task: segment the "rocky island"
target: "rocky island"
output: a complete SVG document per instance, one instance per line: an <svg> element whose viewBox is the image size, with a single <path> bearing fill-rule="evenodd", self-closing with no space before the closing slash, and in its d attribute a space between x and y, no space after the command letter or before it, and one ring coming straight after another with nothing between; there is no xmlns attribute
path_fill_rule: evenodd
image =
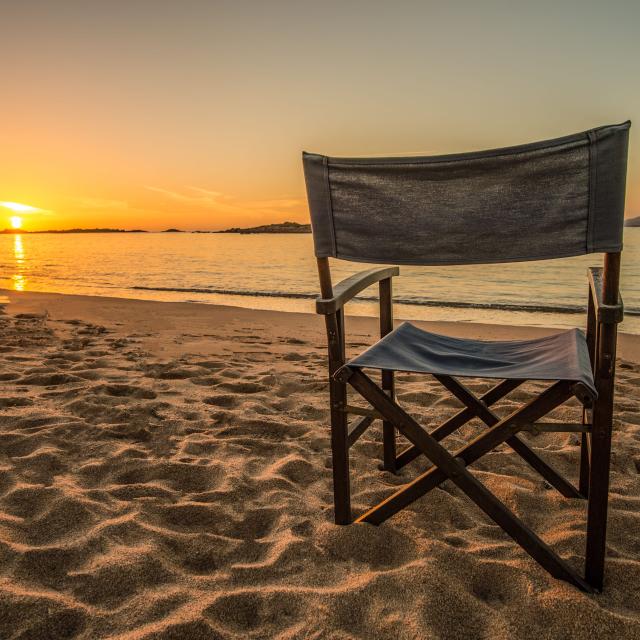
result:
<svg viewBox="0 0 640 640"><path fill-rule="evenodd" d="M311 233L311 224L303 224L287 221L282 223L269 224L248 228L232 228L216 232L218 233L261 234L303 233Z"/></svg>

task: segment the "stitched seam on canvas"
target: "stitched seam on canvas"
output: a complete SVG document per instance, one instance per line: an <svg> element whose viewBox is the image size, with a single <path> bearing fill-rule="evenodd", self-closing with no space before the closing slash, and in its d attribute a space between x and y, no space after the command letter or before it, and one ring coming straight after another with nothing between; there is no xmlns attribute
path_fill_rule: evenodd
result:
<svg viewBox="0 0 640 640"><path fill-rule="evenodd" d="M596 194L597 166L597 135L596 131L592 130L587 133L589 140L589 189L588 204L587 227L586 252L591 253L594 248L594 232L595 216Z"/></svg>
<svg viewBox="0 0 640 640"><path fill-rule="evenodd" d="M456 163L462 161L476 161L510 156L515 157L526 155L540 151L555 151L564 146L564 150L570 150L584 146L584 138L537 148L504 151L500 150L463 153L446 156L407 157L370 159L366 158L329 158L329 163L332 167L341 168L361 167L421 165Z"/></svg>
<svg viewBox="0 0 640 640"><path fill-rule="evenodd" d="M335 226L332 203L330 182L329 177L329 167L328 158L324 156L323 161L327 208L330 220L330 228L332 245L333 255L335 258L337 255L337 244Z"/></svg>
<svg viewBox="0 0 640 640"><path fill-rule="evenodd" d="M538 254L529 256L523 255L493 260L482 258L463 260L446 259L441 261L431 261L425 262L396 258L392 260L386 260L381 258L369 257L365 258L341 254L335 256L339 259L352 262L371 264L388 265L395 264L409 266L449 266L471 264L502 264L514 262L526 262L573 257L586 254L584 249L578 251L558 252L554 252L547 254ZM605 252L620 251L619 247L612 247L608 246L599 248L599 252Z"/></svg>

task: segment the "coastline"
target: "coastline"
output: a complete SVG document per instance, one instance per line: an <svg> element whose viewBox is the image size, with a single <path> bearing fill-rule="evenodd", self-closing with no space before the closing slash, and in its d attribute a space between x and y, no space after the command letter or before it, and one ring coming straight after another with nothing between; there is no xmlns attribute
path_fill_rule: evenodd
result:
<svg viewBox="0 0 640 640"><path fill-rule="evenodd" d="M98 243L85 236L0 236L0 288L176 302L200 303L313 314L318 285L311 238L303 234L274 234L270 235L153 233L149 234L104 234ZM586 321L587 266L598 263L597 257L584 256L573 260L485 267L478 269L461 266L444 269L404 268L394 287L394 307L396 317L423 321L448 321L543 327L585 327ZM640 232L631 228L627 240L626 259L623 265L622 292L626 311L625 320L618 330L640 335ZM377 312L374 289L362 292L347 311L350 315L374 316ZM359 270L363 266L335 261L333 273L336 283ZM286 257L272 265L274 255Z"/></svg>
<svg viewBox="0 0 640 640"><path fill-rule="evenodd" d="M203 331L214 326L232 322L235 326L252 325L257 322L261 325L279 327L282 331L308 333L322 345L325 338L323 318L317 314L251 308L210 303L157 301L115 297L36 292L21 292L0 288L0 305L4 297L15 313L48 313L53 320L77 319L95 323L117 323L120 332L130 331L153 330L161 333L172 332L179 323L188 323ZM498 339L511 340L548 335L562 329L553 328L468 322L410 320L415 324L427 330L452 336L491 340ZM349 315L347 310L348 330L373 341L377 333L378 321L376 317L365 315ZM618 356L640 364L640 335L619 333ZM201 340L198 344L207 351L207 340ZM395 318L396 324L402 322L403 318ZM148 340L152 347L156 340Z"/></svg>

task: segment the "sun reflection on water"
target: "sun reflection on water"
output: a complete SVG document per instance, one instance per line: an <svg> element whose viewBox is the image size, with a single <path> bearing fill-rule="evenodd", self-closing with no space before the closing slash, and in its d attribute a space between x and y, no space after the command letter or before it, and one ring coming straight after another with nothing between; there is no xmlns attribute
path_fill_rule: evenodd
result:
<svg viewBox="0 0 640 640"><path fill-rule="evenodd" d="M25 268L25 255L23 242L21 234L16 234L14 237L14 254L16 265L16 273L12 276L13 288L17 291L24 291L26 286L26 278L24 274Z"/></svg>

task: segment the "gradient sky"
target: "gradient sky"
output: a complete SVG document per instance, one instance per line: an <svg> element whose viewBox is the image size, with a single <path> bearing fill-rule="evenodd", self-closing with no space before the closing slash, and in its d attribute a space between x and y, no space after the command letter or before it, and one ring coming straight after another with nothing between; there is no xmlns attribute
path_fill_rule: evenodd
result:
<svg viewBox="0 0 640 640"><path fill-rule="evenodd" d="M369 155L407 153L444 153L511 145L632 119L626 216L640 215L640 36L640 1L512 2L307 1L123 0L0 0L0 202L22 202L40 210L22 214L25 229L92 227L215 229L289 220L308 221L300 159L302 149L337 155ZM0 229L16 214L0 206Z"/></svg>

